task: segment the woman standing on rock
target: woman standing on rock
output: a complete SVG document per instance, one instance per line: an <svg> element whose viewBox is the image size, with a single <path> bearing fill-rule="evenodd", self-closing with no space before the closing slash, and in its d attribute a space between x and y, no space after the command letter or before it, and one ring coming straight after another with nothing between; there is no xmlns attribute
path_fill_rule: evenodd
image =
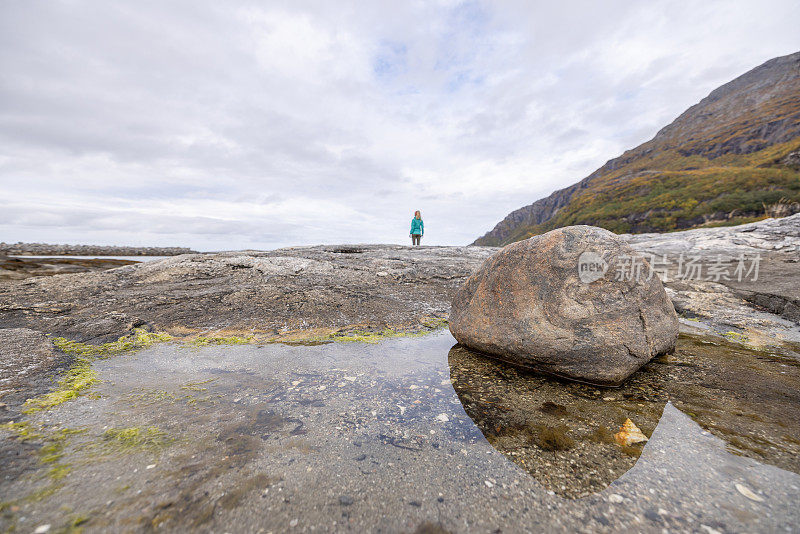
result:
<svg viewBox="0 0 800 534"><path fill-rule="evenodd" d="M420 240L424 233L424 225L422 220L420 211L418 210L414 212L414 217L411 222L411 227L410 236L412 239L412 245L420 245Z"/></svg>

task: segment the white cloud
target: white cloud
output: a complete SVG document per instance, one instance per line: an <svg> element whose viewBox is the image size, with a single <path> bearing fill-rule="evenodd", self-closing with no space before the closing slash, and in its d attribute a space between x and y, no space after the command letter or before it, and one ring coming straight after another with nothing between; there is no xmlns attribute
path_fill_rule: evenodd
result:
<svg viewBox="0 0 800 534"><path fill-rule="evenodd" d="M405 242L411 213L420 208L425 216L428 244L465 244L486 231L510 211L581 179L607 160L645 140L712 89L768 59L800 49L800 36L794 27L800 11L795 2L693 2L665 0L632 5L628 2L384 2L275 2L259 4L91 2L5 3L0 7L0 240L186 245L200 249L259 248L326 242Z"/></svg>

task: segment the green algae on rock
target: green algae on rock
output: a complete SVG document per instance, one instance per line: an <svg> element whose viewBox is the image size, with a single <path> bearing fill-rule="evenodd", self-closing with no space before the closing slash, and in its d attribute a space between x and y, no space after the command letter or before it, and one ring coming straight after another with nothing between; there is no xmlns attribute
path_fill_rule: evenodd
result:
<svg viewBox="0 0 800 534"><path fill-rule="evenodd" d="M149 332L143 329L135 329L132 334L121 337L116 341L98 345L94 345L68 340L64 338L55 338L52 343L64 353L74 356L74 362L59 380L55 389L42 395L26 400L23 407L23 414L30 414L45 411L84 394L90 388L99 381L98 375L92 368L92 362L96 359L148 347L158 342L168 341L173 338L167 334Z"/></svg>
<svg viewBox="0 0 800 534"><path fill-rule="evenodd" d="M157 449L162 448L170 444L174 439L161 429L155 426L150 426L146 428L135 427L117 428L109 428L103 434L103 440L113 448L122 451L138 449Z"/></svg>

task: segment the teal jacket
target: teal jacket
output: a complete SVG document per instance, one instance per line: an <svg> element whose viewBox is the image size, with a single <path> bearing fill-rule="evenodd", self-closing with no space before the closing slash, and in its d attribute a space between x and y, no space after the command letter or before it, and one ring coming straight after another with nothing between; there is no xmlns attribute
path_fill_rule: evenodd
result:
<svg viewBox="0 0 800 534"><path fill-rule="evenodd" d="M411 229L410 233L413 235L424 235L424 225L422 219L417 219L414 216L411 223Z"/></svg>

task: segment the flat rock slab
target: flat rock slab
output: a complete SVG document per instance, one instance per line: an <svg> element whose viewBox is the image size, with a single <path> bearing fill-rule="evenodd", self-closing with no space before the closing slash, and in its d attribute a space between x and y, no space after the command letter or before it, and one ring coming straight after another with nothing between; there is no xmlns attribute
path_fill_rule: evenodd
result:
<svg viewBox="0 0 800 534"><path fill-rule="evenodd" d="M158 330L177 329L176 333L222 330L244 333L258 332L273 335L295 330L334 328L357 324L380 328L389 325L410 326L427 317L446 317L453 294L479 264L496 250L478 247L408 247L392 245L340 245L290 248L266 252L245 251L210 254L190 254L98 272L36 278L0 284L0 327L24 327L94 343L115 340L137 326L148 326Z"/></svg>

